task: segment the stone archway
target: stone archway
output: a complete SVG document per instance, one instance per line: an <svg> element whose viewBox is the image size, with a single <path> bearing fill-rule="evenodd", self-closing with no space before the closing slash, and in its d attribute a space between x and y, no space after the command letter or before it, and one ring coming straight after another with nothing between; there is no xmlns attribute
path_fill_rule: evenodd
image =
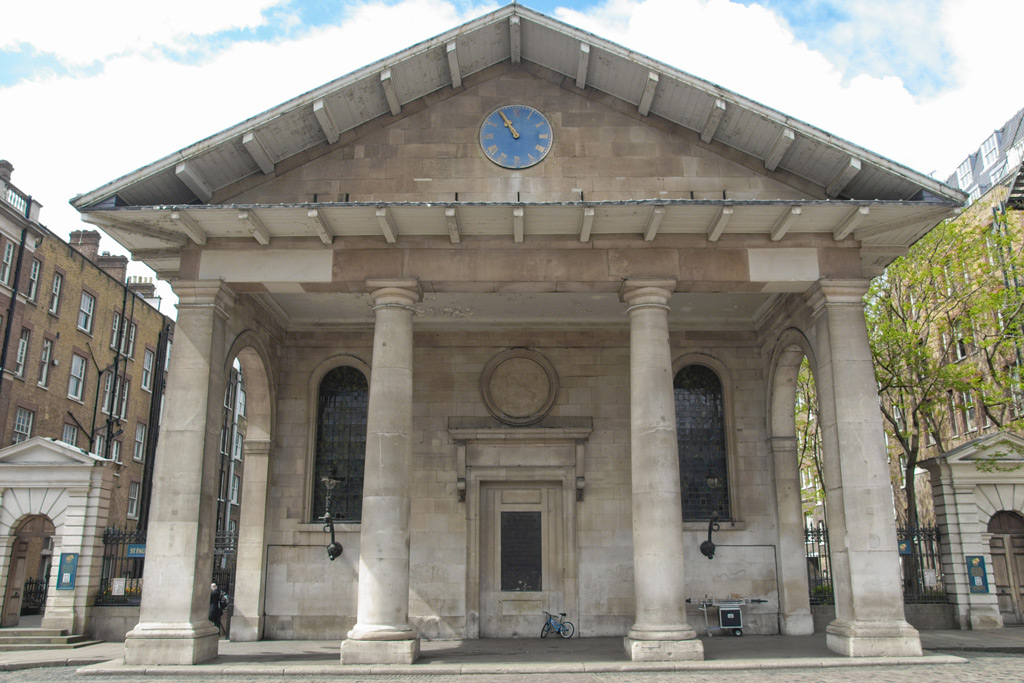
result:
<svg viewBox="0 0 1024 683"><path fill-rule="evenodd" d="M11 627L19 625L21 614L27 612L40 613L45 606L46 586L48 582L55 527L52 521L44 515L31 515L20 522L15 530L3 605L2 621L0 627Z"/></svg>
<svg viewBox="0 0 1024 683"><path fill-rule="evenodd" d="M1024 517L1014 511L1002 510L995 513L988 522L989 546L992 560L993 588L997 597L1000 611L1004 624L1024 624Z"/></svg>
<svg viewBox="0 0 1024 683"><path fill-rule="evenodd" d="M789 328L780 335L770 365L767 404L769 408L768 425L769 442L774 466L774 481L778 520L778 538L780 632L787 635L806 635L815 632L810 608L808 581L804 543L804 518L802 509L800 472L796 433L796 404L797 378L804 358L808 359L813 375L816 369L811 345L801 331Z"/></svg>
<svg viewBox="0 0 1024 683"><path fill-rule="evenodd" d="M245 386L246 396L243 457L244 463L240 519L236 552L235 579L236 592L232 599L230 622L231 639L235 641L253 641L262 639L265 611L266 577L266 530L268 497L270 486L270 458L273 447L275 389L269 356L257 334L247 330L237 337L228 355L227 368L231 368L237 358Z"/></svg>

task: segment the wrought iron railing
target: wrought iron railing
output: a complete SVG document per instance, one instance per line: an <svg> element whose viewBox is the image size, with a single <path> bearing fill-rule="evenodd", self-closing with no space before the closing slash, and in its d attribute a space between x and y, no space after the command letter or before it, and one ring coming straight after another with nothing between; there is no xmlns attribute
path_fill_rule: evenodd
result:
<svg viewBox="0 0 1024 683"><path fill-rule="evenodd" d="M214 553L213 582L218 584L221 590L232 596L234 595L235 572L237 553L237 533L216 535Z"/></svg>
<svg viewBox="0 0 1024 683"><path fill-rule="evenodd" d="M944 603L948 601L941 575L940 534L937 527L917 527L913 528L897 527L897 534L904 599L904 603ZM834 593L832 579L828 530L823 522L805 528L805 550L808 572L810 601L812 605L834 604Z"/></svg>
<svg viewBox="0 0 1024 683"><path fill-rule="evenodd" d="M41 578L37 579L33 578L26 581L23 587L21 609L21 615L38 614L44 606L46 601L48 582L45 578Z"/></svg>
<svg viewBox="0 0 1024 683"><path fill-rule="evenodd" d="M99 587L95 604L103 606L131 606L140 604L141 598L145 557L146 531L122 529L111 527L105 530L103 538L104 550Z"/></svg>

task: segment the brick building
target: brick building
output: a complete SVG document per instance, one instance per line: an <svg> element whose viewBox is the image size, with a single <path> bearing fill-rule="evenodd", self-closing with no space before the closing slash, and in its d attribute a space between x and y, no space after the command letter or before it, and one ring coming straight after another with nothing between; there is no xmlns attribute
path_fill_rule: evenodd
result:
<svg viewBox="0 0 1024 683"><path fill-rule="evenodd" d="M89 574L83 562L95 549L104 526L145 527L167 356L174 323L159 311L152 281L126 277L128 258L100 251L100 233L95 230L73 231L66 243L39 222L38 204L10 183L11 164L0 162L5 172L0 181L4 201L0 201L0 304L3 318L2 379L0 398L0 487L3 493L0 515L0 580L5 586L4 624L18 621L16 593L28 581L44 581L53 565L39 554L58 556L68 530L65 500L75 497L56 475L28 484L33 475L31 463L52 465L55 452L106 473L89 477L98 486L85 533L86 545L77 561L80 574ZM23 531L34 539L24 544L18 539Z"/></svg>

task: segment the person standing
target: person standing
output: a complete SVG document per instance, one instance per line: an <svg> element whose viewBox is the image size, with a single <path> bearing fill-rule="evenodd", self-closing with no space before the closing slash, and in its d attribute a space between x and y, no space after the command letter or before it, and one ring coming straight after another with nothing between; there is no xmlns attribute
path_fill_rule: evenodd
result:
<svg viewBox="0 0 1024 683"><path fill-rule="evenodd" d="M213 582L211 586L210 604L208 617L211 622L218 627L219 632L223 634L224 630L221 619L228 602L228 598L227 594L220 590L217 583Z"/></svg>

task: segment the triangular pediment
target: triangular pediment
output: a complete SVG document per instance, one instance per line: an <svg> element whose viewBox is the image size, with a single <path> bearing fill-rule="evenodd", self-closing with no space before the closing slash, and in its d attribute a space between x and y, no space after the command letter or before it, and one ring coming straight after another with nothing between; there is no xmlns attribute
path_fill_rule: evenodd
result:
<svg viewBox="0 0 1024 683"><path fill-rule="evenodd" d="M982 464L1002 465L1018 467L1024 462L1024 439L1016 435L1004 432L995 432L970 441L935 458L944 461L950 465L965 463L975 466Z"/></svg>
<svg viewBox="0 0 1024 683"><path fill-rule="evenodd" d="M39 466L95 465L107 461L92 454L86 453L80 449L63 442L41 437L34 437L25 441L0 450L0 465Z"/></svg>

